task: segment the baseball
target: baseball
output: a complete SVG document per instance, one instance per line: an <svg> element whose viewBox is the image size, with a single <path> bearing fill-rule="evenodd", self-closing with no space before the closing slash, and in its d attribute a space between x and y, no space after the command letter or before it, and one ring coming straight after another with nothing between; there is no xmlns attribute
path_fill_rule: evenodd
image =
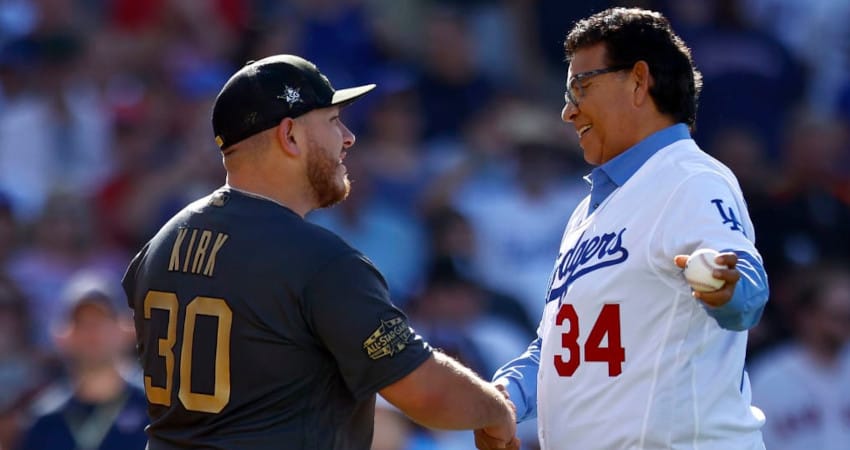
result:
<svg viewBox="0 0 850 450"><path fill-rule="evenodd" d="M712 276L713 269L724 269L726 267L715 262L715 259L720 253L712 249L705 248L694 251L688 258L684 273L685 278L690 285L695 291L706 292L714 291L719 289L725 284L725 280L717 279Z"/></svg>

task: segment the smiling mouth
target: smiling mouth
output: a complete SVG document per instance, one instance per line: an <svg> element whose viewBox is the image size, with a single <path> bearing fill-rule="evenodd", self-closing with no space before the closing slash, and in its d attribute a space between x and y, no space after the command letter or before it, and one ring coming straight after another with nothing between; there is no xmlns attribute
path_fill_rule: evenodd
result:
<svg viewBox="0 0 850 450"><path fill-rule="evenodd" d="M584 134L586 134L592 127L592 125L588 125L590 124L583 126L577 130L577 131L579 138L582 138Z"/></svg>

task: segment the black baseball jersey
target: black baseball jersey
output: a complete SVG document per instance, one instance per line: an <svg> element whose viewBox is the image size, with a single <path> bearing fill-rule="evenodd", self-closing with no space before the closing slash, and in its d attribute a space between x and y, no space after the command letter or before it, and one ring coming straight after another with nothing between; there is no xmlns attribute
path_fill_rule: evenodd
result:
<svg viewBox="0 0 850 450"><path fill-rule="evenodd" d="M143 370L151 424L148 430L150 450L195 449L261 450L284 449L368 449L371 444L376 392L409 374L430 356L431 349L408 325L406 316L390 302L385 280L369 260L331 232L304 220L291 210L272 201L225 187L195 202L173 217L133 259L122 282L135 316L138 353Z"/></svg>

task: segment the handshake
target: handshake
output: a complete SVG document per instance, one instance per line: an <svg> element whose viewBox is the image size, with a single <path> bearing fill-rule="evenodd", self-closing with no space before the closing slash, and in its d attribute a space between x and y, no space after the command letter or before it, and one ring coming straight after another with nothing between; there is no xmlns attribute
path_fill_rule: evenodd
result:
<svg viewBox="0 0 850 450"><path fill-rule="evenodd" d="M516 434L516 408L512 401L505 387L499 383L492 385L504 396L505 402L509 408L507 420L502 423L485 427L474 431L475 444L477 449L482 450L493 450L497 449L516 450L520 449L520 441Z"/></svg>

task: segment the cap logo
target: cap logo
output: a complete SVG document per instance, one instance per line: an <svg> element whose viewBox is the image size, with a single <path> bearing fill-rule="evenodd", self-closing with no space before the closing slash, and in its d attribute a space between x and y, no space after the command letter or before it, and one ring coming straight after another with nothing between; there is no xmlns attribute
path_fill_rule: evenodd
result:
<svg viewBox="0 0 850 450"><path fill-rule="evenodd" d="M299 90L297 88L293 88L285 85L285 94L277 96L278 99L282 99L286 101L291 108L295 103L303 102L302 101Z"/></svg>

